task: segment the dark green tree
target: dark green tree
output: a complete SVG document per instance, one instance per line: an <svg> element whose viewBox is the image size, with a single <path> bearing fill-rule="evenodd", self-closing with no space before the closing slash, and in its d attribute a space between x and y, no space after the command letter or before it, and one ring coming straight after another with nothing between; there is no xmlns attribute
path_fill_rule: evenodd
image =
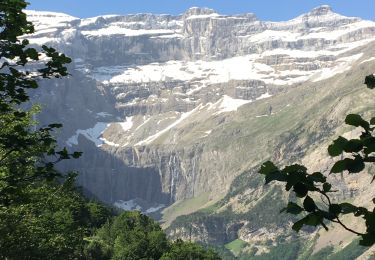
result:
<svg viewBox="0 0 375 260"><path fill-rule="evenodd" d="M101 256L98 258L107 259L159 259L169 248L169 243L165 234L157 223L150 218L138 212L129 212L131 211L122 213L118 216L113 218L112 221L108 222L96 232L95 236L89 239L90 243L86 250L88 255L95 256Z"/></svg>
<svg viewBox="0 0 375 260"><path fill-rule="evenodd" d="M54 129L62 126L58 124L54 124L34 130L32 117L37 111L37 107L30 110L23 109L21 105L29 100L28 90L38 88L37 80L57 77L67 76L67 69L63 65L72 61L63 54L59 54L55 49L43 46L41 51L27 47L29 41L25 40L20 41L19 37L24 34L28 34L34 31L33 26L26 19L26 15L21 11L27 6L23 0L5 0L0 2L0 130L0 205L8 206L24 199L24 193L38 181L45 180L49 181L61 176L54 168L54 164L62 160L80 156L79 152L69 154L65 148L61 151L56 150L56 141L51 134ZM49 61L43 63L38 60L42 56Z"/></svg>
<svg viewBox="0 0 375 260"><path fill-rule="evenodd" d="M220 259L214 251L210 249L206 249L198 244L179 240L172 243L167 239L166 235L157 223L150 218L138 212L124 212L108 222L96 232L94 236L88 238L89 243L85 249L85 253L89 258L96 259L150 259L179 260L191 259L198 260L213 260Z"/></svg>
<svg viewBox="0 0 375 260"><path fill-rule="evenodd" d="M369 209L346 202L340 203L333 202L330 195L336 191L321 172L308 173L307 168L302 165L295 164L279 169L276 165L269 161L261 166L260 173L265 175L266 184L275 181L284 182L286 191L291 191L295 193L298 201L292 201L282 210L291 214L304 216L294 224L292 228L298 232L304 225L313 226L322 226L328 231L327 223L332 222L339 224L345 229L361 237L360 244L366 246L372 246L375 242L375 208ZM365 168L367 164L373 164L375 161L375 138L374 134L375 126L375 117L368 121L364 120L360 115L354 114L346 115L345 123L352 126L361 128L362 132L359 138L349 140L340 136L328 147L328 152L331 157L342 157L331 167L330 174L335 174L346 172L354 174L362 172ZM354 228L348 227L342 220L342 216L348 214L353 214L355 217L362 218L366 228L365 232L360 232ZM368 75L365 80L367 87L371 89L375 88L375 75ZM324 203L317 203L313 198L312 194L320 195ZM372 200L375 205L375 198Z"/></svg>
<svg viewBox="0 0 375 260"><path fill-rule="evenodd" d="M74 259L83 256L84 237L89 236L92 230L106 221L106 212L94 203L87 204L74 187L74 173L64 174L59 173L54 167L57 162L71 158L76 158L80 156L80 152L68 153L67 149L57 150L56 141L52 134L55 129L62 126L58 123L39 128L32 118L39 111L38 106L27 110L25 105L29 100L29 90L38 88L38 80L63 77L68 75L65 65L72 61L63 54L58 53L55 49L43 45L40 49L28 48L28 40L20 40L20 36L35 32L32 24L27 22L26 15L21 11L28 5L22 0L1 0L0 5L0 259Z"/></svg>

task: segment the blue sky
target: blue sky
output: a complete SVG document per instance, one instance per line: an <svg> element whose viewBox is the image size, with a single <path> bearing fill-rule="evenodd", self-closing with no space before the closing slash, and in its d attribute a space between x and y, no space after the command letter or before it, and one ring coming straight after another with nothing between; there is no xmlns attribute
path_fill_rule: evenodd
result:
<svg viewBox="0 0 375 260"><path fill-rule="evenodd" d="M254 13L262 20L270 20L277 21L290 19L308 11L317 6L327 4L331 6L335 12L349 16L356 16L371 20L375 20L375 0L327 0L323 1L317 0L27 0L31 4L28 9L63 12L82 18L108 14L152 13L180 14L190 7L195 6L212 8L222 14Z"/></svg>

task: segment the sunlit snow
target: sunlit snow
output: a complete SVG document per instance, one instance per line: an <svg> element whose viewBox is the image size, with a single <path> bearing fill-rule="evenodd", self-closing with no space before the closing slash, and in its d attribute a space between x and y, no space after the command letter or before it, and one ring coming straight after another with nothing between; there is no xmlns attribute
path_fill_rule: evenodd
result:
<svg viewBox="0 0 375 260"><path fill-rule="evenodd" d="M142 206L138 204L137 203L135 199L131 199L133 200L123 201L125 200L119 200L113 203L114 206L121 209L128 211L130 211L135 210L140 211L145 214L148 214L156 212L160 210L166 206L163 204L158 204L157 206L149 207L149 208Z"/></svg>
<svg viewBox="0 0 375 260"><path fill-rule="evenodd" d="M96 146L100 146L104 143L103 139L100 138L105 129L111 124L102 122L97 122L94 127L88 129L82 130L83 129L78 129L75 134L67 140L67 144L70 146L74 145L78 145L78 135L82 135L89 140L93 142Z"/></svg>
<svg viewBox="0 0 375 260"><path fill-rule="evenodd" d="M141 141L135 144L137 146L149 144L151 143L163 134L165 133L179 124L194 113L195 112L199 110L202 106L203 105L200 105L188 112L183 113L181 114L179 119L178 119L174 122L162 130L157 132L156 134L150 136L144 140Z"/></svg>
<svg viewBox="0 0 375 260"><path fill-rule="evenodd" d="M272 94L271 96L268 92L263 94L257 98L255 99L258 100L259 100L267 98L272 97Z"/></svg>
<svg viewBox="0 0 375 260"><path fill-rule="evenodd" d="M224 95L222 99L218 101L220 102L218 108L219 110L214 114L220 114L226 112L237 111L238 108L248 103L252 102L251 100L235 99L229 96L225 95Z"/></svg>
<svg viewBox="0 0 375 260"><path fill-rule="evenodd" d="M133 120L132 122L133 117L126 117L126 121L125 122L121 122L119 123L123 130L123 131L127 131L132 128L133 124Z"/></svg>
<svg viewBox="0 0 375 260"><path fill-rule="evenodd" d="M354 62L361 58L363 56L363 52L358 54L347 57L345 57L338 59L339 65L336 66L332 68L323 68L318 74L317 72L317 77L311 81L315 82L330 78L336 75L344 72L349 70Z"/></svg>

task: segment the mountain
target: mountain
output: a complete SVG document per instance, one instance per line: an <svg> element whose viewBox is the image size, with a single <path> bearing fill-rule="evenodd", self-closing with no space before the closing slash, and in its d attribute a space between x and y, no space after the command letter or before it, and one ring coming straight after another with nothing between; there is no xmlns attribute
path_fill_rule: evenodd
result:
<svg viewBox="0 0 375 260"><path fill-rule="evenodd" d="M220 246L225 245L238 255L245 253L249 255L271 254L277 244L287 244L300 254L317 253L329 239L329 234L316 230L305 230L302 236L310 243L301 243L290 230L291 218L278 213L288 198L279 185L265 187L257 171L261 163L269 159L281 164L302 162L317 170L328 169L333 161L326 159L326 147L335 136L342 133L353 134L342 122L346 113L355 112L369 116L373 106L374 94L362 85L364 76L375 72L375 22L335 14L329 6L320 6L307 13L285 22L259 21L254 14L222 15L208 8L192 8L179 16L149 14L111 15L82 19L59 13L27 11L28 19L35 24L36 32L25 37L35 46L47 44L72 57L74 62L70 65L71 78L64 80L56 80L42 91L35 91L33 100L44 107L39 119L41 123L62 122L65 128L58 135L60 144L85 152L81 159L60 166L63 170L79 170L79 183L87 193L107 203L125 209L137 209L162 220L170 236L196 240ZM373 192L366 188L370 175L360 179L355 176L330 176L343 192L337 198L362 201ZM342 249L353 238L342 236L341 244L332 244Z"/></svg>

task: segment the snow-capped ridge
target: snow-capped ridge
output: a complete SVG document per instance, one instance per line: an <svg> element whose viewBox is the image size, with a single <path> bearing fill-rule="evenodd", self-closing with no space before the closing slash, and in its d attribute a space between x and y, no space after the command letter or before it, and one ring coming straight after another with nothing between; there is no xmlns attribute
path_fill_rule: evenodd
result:
<svg viewBox="0 0 375 260"><path fill-rule="evenodd" d="M22 11L29 17L40 17L59 18L63 18L73 20L80 19L78 18L65 13L57 12L45 11L31 10L27 9Z"/></svg>
<svg viewBox="0 0 375 260"><path fill-rule="evenodd" d="M333 13L333 11L331 7L332 6L326 5L322 5L312 9L307 15L312 15L316 16L325 15L332 13Z"/></svg>
<svg viewBox="0 0 375 260"><path fill-rule="evenodd" d="M215 13L218 13L215 10L207 7L192 7L185 11L183 15L187 17L194 15L207 15Z"/></svg>

